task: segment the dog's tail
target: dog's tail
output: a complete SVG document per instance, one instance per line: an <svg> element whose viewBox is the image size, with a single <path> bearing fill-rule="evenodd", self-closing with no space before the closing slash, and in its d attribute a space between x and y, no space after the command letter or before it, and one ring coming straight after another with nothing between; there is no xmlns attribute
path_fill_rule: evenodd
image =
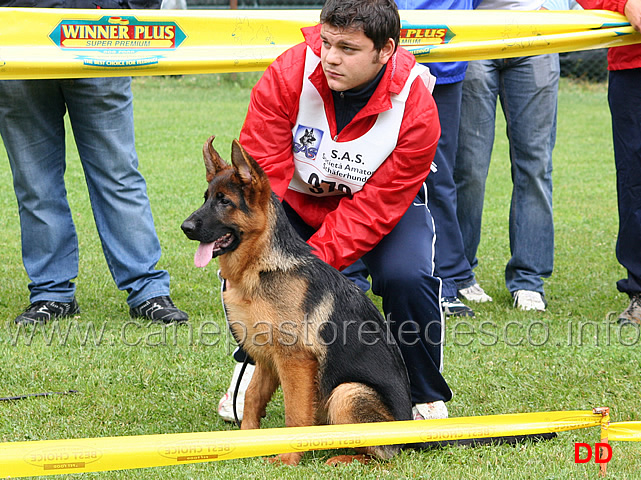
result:
<svg viewBox="0 0 641 480"><path fill-rule="evenodd" d="M381 395L372 388L362 383L351 382L338 385L332 392L326 404L327 418L329 424L349 424L394 421L395 418L383 401ZM389 459L399 452L403 445L384 445L380 446L364 447L363 452L384 459Z"/></svg>

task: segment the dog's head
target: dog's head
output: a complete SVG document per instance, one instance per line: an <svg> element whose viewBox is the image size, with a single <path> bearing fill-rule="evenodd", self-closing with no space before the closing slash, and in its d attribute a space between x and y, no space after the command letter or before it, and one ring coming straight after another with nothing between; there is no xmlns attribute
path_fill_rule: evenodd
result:
<svg viewBox="0 0 641 480"><path fill-rule="evenodd" d="M313 133L313 130L309 129L305 129L305 133L303 135L299 140L302 145L305 146L309 146L313 144L316 140L316 138Z"/></svg>
<svg viewBox="0 0 641 480"><path fill-rule="evenodd" d="M236 250L241 245L265 229L267 213L271 195L271 190L267 176L262 169L235 139L232 144L232 165L227 164L214 148L212 142L216 136L211 136L204 145L203 154L207 175L208 187L206 191L204 204L182 223L181 227L187 238L200 242L194 261L197 267L205 267L212 258Z"/></svg>

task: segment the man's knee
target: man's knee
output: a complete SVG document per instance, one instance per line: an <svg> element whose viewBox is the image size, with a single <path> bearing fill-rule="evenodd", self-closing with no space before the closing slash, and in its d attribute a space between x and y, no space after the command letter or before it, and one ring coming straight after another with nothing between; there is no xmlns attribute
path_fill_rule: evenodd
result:
<svg viewBox="0 0 641 480"><path fill-rule="evenodd" d="M413 265L413 268L404 268L400 267L394 268L384 274L374 282L375 293L380 290L379 294L384 296L386 292L393 293L395 297L414 298L426 290L435 287L435 277Z"/></svg>

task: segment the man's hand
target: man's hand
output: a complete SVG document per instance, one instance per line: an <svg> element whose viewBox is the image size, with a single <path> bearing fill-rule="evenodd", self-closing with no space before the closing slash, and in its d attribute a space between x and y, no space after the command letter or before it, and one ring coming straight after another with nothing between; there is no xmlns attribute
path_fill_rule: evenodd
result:
<svg viewBox="0 0 641 480"><path fill-rule="evenodd" d="M641 32L641 0L628 0L625 7L624 12L628 20L636 31Z"/></svg>

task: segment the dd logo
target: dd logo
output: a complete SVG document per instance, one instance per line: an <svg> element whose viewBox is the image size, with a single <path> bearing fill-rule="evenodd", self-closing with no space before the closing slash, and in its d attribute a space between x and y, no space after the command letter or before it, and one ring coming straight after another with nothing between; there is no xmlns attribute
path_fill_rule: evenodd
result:
<svg viewBox="0 0 641 480"><path fill-rule="evenodd" d="M594 448L594 459L595 463L602 463L600 464L608 463L612 457L612 447L607 443L595 443ZM575 444L575 463L588 463L592 458L593 454L593 450L589 444L579 442ZM581 449L585 449L585 456L583 459Z"/></svg>

